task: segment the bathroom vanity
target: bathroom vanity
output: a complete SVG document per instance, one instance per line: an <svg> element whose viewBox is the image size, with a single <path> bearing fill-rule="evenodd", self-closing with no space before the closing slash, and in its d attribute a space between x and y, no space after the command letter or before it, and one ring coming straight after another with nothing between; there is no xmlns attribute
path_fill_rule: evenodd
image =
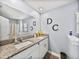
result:
<svg viewBox="0 0 79 59"><path fill-rule="evenodd" d="M11 46L8 46L8 49L10 48L9 52L8 50L6 50L6 51L2 50L2 54L0 53L1 56L0 57L1 57L3 58L0 58L1 59L43 59L43 58L47 52L48 50L48 36L43 36L39 37L33 38L35 37L27 39L26 38L24 42L30 41L28 42L29 43L28 45L21 47L20 49L18 44L17 45L13 44L15 43L9 44ZM1 48L3 49L7 49L5 47L7 47L7 46L3 47ZM21 46L23 45L22 43L22 45L19 43ZM33 42L31 43L30 44L29 42ZM7 51L7 53L5 52ZM4 56L5 57L3 57L3 56Z"/></svg>

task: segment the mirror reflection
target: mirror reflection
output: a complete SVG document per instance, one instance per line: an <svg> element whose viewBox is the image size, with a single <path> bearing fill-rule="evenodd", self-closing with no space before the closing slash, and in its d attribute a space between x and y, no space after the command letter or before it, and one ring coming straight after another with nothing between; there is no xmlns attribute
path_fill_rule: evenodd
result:
<svg viewBox="0 0 79 59"><path fill-rule="evenodd" d="M19 10L15 9L16 8L11 7L8 5L1 3L0 4L1 8L0 6L0 40L5 40L15 38L19 36L22 36L24 34L25 35L29 30L29 22L25 21L25 20L29 19L27 20L32 19L33 19L33 16L28 15ZM6 30L5 31L5 29L6 29ZM5 33L5 34L4 35L4 33Z"/></svg>

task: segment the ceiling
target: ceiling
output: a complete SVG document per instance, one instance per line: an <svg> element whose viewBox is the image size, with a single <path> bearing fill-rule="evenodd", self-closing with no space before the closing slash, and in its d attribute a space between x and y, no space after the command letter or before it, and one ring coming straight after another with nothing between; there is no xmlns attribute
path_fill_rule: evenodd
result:
<svg viewBox="0 0 79 59"><path fill-rule="evenodd" d="M31 18L34 17L30 14L35 10L32 10L30 7L25 4L24 3L23 1L19 0L0 0L0 7L1 5L0 10L0 16L7 17L5 18L12 19L24 19Z"/></svg>
<svg viewBox="0 0 79 59"><path fill-rule="evenodd" d="M25 18L24 15L27 16L27 19L28 17L33 16L34 18L38 18L39 15L38 13L46 13L46 12L49 12L51 10L55 9L55 8L59 8L62 6L66 5L74 1L74 0L0 0L0 2L2 2L5 5L9 6L19 11L25 13L23 14L23 17L20 17L22 19L23 17ZM2 10L1 12L3 11L3 15L9 16L9 15L15 15L10 13L9 13L9 11L6 11L6 8L3 8L4 10ZM18 14L22 16L21 14L18 13L17 11L17 15L14 16L15 19L15 16L17 16ZM15 11L10 8L7 9L11 9L12 11ZM37 12L39 12L37 13ZM4 12L5 11L5 12ZM6 14L5 14L6 13ZM26 14L26 15L25 14ZM12 16L13 17L13 16ZM17 18L17 17L16 18Z"/></svg>
<svg viewBox="0 0 79 59"><path fill-rule="evenodd" d="M42 12L43 13L51 10L52 9L65 5L72 2L73 1L75 0L32 0L26 1L28 0L23 0L26 4L38 12ZM40 8L42 8L42 11L40 11Z"/></svg>

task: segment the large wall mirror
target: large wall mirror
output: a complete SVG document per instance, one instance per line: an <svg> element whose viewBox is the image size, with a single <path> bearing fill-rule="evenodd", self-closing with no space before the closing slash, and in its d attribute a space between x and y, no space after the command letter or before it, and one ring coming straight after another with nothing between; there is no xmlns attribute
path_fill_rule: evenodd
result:
<svg viewBox="0 0 79 59"><path fill-rule="evenodd" d="M8 19L4 17L0 16L0 41L3 40L5 40L15 38L15 36L18 37L22 36L27 35L27 36L33 34L32 32L33 32L36 26L36 22L35 19L29 19L31 20L27 19L24 20L20 19Z"/></svg>

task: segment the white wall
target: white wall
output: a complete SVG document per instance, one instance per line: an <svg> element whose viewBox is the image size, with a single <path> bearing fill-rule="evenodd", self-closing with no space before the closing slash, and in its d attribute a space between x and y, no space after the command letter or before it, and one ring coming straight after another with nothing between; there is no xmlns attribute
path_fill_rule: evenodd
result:
<svg viewBox="0 0 79 59"><path fill-rule="evenodd" d="M54 51L52 52L60 53L62 50L62 52L66 52L68 55L68 44L67 35L70 33L68 32L72 30L74 34L75 32L75 19L76 21L75 16L75 12L76 12L78 7L77 6L77 2L74 2L68 5L62 6L64 7L57 8L53 10L52 11L42 15L42 31L44 31L48 33L49 35L49 39L50 37L49 42L49 50ZM52 28L52 26L55 24L59 24L59 30L57 31L53 31ZM53 19L53 23L49 25L47 25L47 18L52 18Z"/></svg>

